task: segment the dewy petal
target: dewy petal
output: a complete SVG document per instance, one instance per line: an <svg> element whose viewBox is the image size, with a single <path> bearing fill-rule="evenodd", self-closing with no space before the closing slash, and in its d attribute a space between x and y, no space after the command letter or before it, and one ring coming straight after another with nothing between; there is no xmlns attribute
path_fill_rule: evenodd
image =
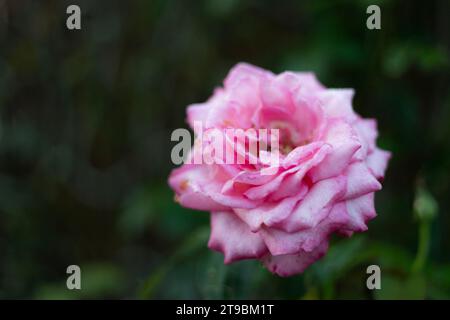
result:
<svg viewBox="0 0 450 320"><path fill-rule="evenodd" d="M319 97L323 105L323 108L327 116L333 118L344 118L346 121L353 122L357 117L356 113L353 110L352 104L352 100L354 95L354 89L327 89L318 94Z"/></svg>
<svg viewBox="0 0 450 320"><path fill-rule="evenodd" d="M332 149L325 159L319 165L312 169L310 175L313 182L339 175L348 166L351 161L353 156L361 146L361 144L354 131L349 124L341 120L331 120L327 128L324 132L322 137L323 141L332 146Z"/></svg>
<svg viewBox="0 0 450 320"><path fill-rule="evenodd" d="M283 159L282 164L283 168L287 168L298 165L304 162L314 156L325 144L324 142L321 141L317 142L313 142L304 146L300 146L294 149ZM331 147L328 145L322 149L329 151Z"/></svg>
<svg viewBox="0 0 450 320"><path fill-rule="evenodd" d="M196 130L199 129L193 124L196 122L200 122L205 128L208 121L209 114L215 110L221 107L224 103L225 92L222 88L218 88L214 90L214 94L204 103L200 103L192 104L187 107L187 121L189 125L194 131L197 134Z"/></svg>
<svg viewBox="0 0 450 320"><path fill-rule="evenodd" d="M345 206L347 213L350 218L349 222L346 228L351 231L360 232L365 231L368 229L366 224L369 220L375 218L376 214L374 206L374 193L370 193L363 196L353 199L345 201Z"/></svg>
<svg viewBox="0 0 450 320"><path fill-rule="evenodd" d="M262 175L260 171L241 171L236 174L233 178L227 181L224 185L222 189L222 193L227 193L235 188L235 185L241 186L247 186L246 190L252 186L265 184L275 178L275 175Z"/></svg>
<svg viewBox="0 0 450 320"><path fill-rule="evenodd" d="M305 147L305 153L303 154L305 157L302 162L300 160L298 165L282 172L276 177L267 183L263 185L258 186L248 189L244 194L250 199L256 200L264 198L270 194L280 190L281 195L288 195L285 190L281 190L283 180L289 175L294 174L293 183L290 183L289 186L294 185L299 186L303 178L308 171L314 166L321 162L329 151L330 150L328 145L321 145L316 151L315 153L310 153L311 150ZM274 197L280 199L280 194ZM284 164L289 164L289 161Z"/></svg>
<svg viewBox="0 0 450 320"><path fill-rule="evenodd" d="M351 235L354 232L362 232L367 230L367 222L372 219L376 216L374 205L374 193L370 193L360 197L348 200L345 200L335 204L333 208L330 213L330 217L333 216L339 215L347 217L346 223L343 219L342 221L345 222L337 231L338 233L346 235L347 234Z"/></svg>
<svg viewBox="0 0 450 320"><path fill-rule="evenodd" d="M270 226L276 225L290 215L297 202L304 198L308 190L307 185L302 185L298 192L295 196L289 197L275 203L266 203L253 209L235 209L236 214L244 221L245 221L252 231L255 232L259 230L263 225Z"/></svg>
<svg viewBox="0 0 450 320"><path fill-rule="evenodd" d="M263 79L268 77L272 77L275 75L269 71L263 69L250 64L241 62L235 65L230 71L224 81L224 85L226 89L227 89L235 84L240 80L244 78L250 78Z"/></svg>
<svg viewBox="0 0 450 320"><path fill-rule="evenodd" d="M194 125L195 122L205 123L208 114L209 108L209 104L207 103L199 103L197 104L192 104L187 107L187 122L192 129L197 129Z"/></svg>
<svg viewBox="0 0 450 320"><path fill-rule="evenodd" d="M358 160L362 160L366 158L369 153L373 152L376 146L376 140L378 135L377 126L376 120L372 119L358 119L353 125L353 126L358 134L360 140L362 144L361 149L355 154L354 158Z"/></svg>
<svg viewBox="0 0 450 320"><path fill-rule="evenodd" d="M227 264L239 260L246 259L259 258L268 252L264 243L258 234L251 232L247 225L242 221L232 212L213 212L211 215L211 233L208 245L209 248L224 253L224 262Z"/></svg>
<svg viewBox="0 0 450 320"><path fill-rule="evenodd" d="M273 78L269 78L261 83L261 99L264 107L273 108L277 108L290 112L294 112L294 107L292 103L290 86L295 86L295 83L291 83L288 79L280 78L280 75Z"/></svg>
<svg viewBox="0 0 450 320"><path fill-rule="evenodd" d="M347 178L347 185L346 192L344 196L345 199L349 199L358 197L376 191L381 190L381 185L377 179L373 175L367 167L363 162L357 162L352 164L346 169L345 174Z"/></svg>
<svg viewBox="0 0 450 320"><path fill-rule="evenodd" d="M223 174L220 166L212 165L207 166L201 165L188 165L186 164L181 167L174 170L169 178L169 184L177 195L177 201L184 206L192 209L213 211L222 210L229 208L255 208L260 202L249 200L240 194L234 193L226 195L221 193L223 177L218 177Z"/></svg>
<svg viewBox="0 0 450 320"><path fill-rule="evenodd" d="M181 205L192 209L209 211L210 210L225 210L227 207L215 201L209 196L197 187L195 183L191 182L197 180L197 178L203 180L204 172L205 168L198 165L184 165L181 167L173 170L169 178L169 184L176 193L176 199Z"/></svg>
<svg viewBox="0 0 450 320"><path fill-rule="evenodd" d="M235 128L245 129L254 126L253 119L255 114L260 107L261 103L259 88L259 80L252 78L242 78L237 81L228 91L227 101L235 106L235 114L228 122L233 124Z"/></svg>
<svg viewBox="0 0 450 320"><path fill-rule="evenodd" d="M322 85L313 72L295 72L295 75L298 77L300 85L304 88L302 89L309 92L318 92L325 91L326 88Z"/></svg>
<svg viewBox="0 0 450 320"><path fill-rule="evenodd" d="M323 161L325 157L330 151L331 147L328 145L323 145L315 154L313 158L309 161L302 161L299 170L294 173L287 175L283 182L269 197L269 201L278 201L284 198L296 195L303 184L304 177L308 174L309 170L315 166Z"/></svg>
<svg viewBox="0 0 450 320"><path fill-rule="evenodd" d="M306 268L317 260L324 256L328 248L328 241L323 241L314 251L310 252L300 251L299 253L291 255L283 255L275 256L269 255L265 256L262 260L263 264L267 267L269 271L283 277L285 277L300 273L302 273Z"/></svg>
<svg viewBox="0 0 450 320"><path fill-rule="evenodd" d="M384 174L386 170L388 162L391 157L391 153L387 151L377 148L370 154L369 154L366 160L366 164L373 174L377 179L382 179L384 178Z"/></svg>
<svg viewBox="0 0 450 320"><path fill-rule="evenodd" d="M327 216L331 208L335 201L343 196L346 188L346 178L342 175L337 177L331 178L319 181L313 185L306 196L298 205L291 215L280 224L279 228L292 233L300 230L314 227Z"/></svg>
<svg viewBox="0 0 450 320"><path fill-rule="evenodd" d="M292 141L295 143L306 143L304 142L314 140L317 134L320 130L324 122L324 113L319 99L304 88L300 87L293 95L292 98L295 105L295 112L292 116L297 128L298 134L300 137L299 141Z"/></svg>
<svg viewBox="0 0 450 320"><path fill-rule="evenodd" d="M346 210L334 210L335 204L329 215L319 223L316 227L290 233L273 228L262 228L259 233L272 255L294 254L301 251L311 252L317 248L323 241L327 240L330 234L348 225L350 220ZM341 204L345 207L345 202Z"/></svg>

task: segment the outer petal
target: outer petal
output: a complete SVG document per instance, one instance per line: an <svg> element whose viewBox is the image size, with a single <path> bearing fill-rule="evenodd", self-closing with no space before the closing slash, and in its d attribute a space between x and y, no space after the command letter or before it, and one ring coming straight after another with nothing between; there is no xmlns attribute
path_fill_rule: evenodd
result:
<svg viewBox="0 0 450 320"><path fill-rule="evenodd" d="M243 259L259 258L268 252L264 243L258 234L251 232L247 225L243 222L232 212L213 212L211 215L211 233L208 245L209 248L223 253L226 264Z"/></svg>
<svg viewBox="0 0 450 320"><path fill-rule="evenodd" d="M264 107L269 107L283 109L289 112L293 112L294 108L291 97L291 93L300 86L299 79L295 74L288 72L276 76L272 78L269 78L262 82L261 87L261 96Z"/></svg>
<svg viewBox="0 0 450 320"><path fill-rule="evenodd" d="M320 165L311 170L310 175L313 181L313 182L328 178L342 174L343 170L349 165L354 154L362 146L354 131L349 124L341 120L332 120L325 132L322 138L325 142L332 146L333 149Z"/></svg>
<svg viewBox="0 0 450 320"><path fill-rule="evenodd" d="M391 153L387 151L377 148L366 158L366 163L368 167L376 178L378 179L382 179L384 178L384 174L386 170L388 162L391 157Z"/></svg>
<svg viewBox="0 0 450 320"><path fill-rule="evenodd" d="M353 122L357 117L356 113L353 110L352 104L352 100L354 95L354 89L327 89L318 94L323 104L323 108L327 116L333 118L343 118L349 122Z"/></svg>
<svg viewBox="0 0 450 320"><path fill-rule="evenodd" d="M345 174L347 178L347 186L344 198L347 199L355 198L366 194L380 190L382 186L376 178L372 174L365 164L362 162L357 162L352 164L346 169Z"/></svg>
<svg viewBox="0 0 450 320"><path fill-rule="evenodd" d="M279 223L288 217L297 203L299 201L305 196L308 190L307 186L303 184L300 190L295 196L286 198L280 201L281 202L263 204L253 209L235 209L236 214L244 221L245 221L253 232L259 231L263 224L270 227Z"/></svg>
<svg viewBox="0 0 450 320"><path fill-rule="evenodd" d="M345 201L345 208L347 213L350 218L349 222L346 228L348 230L358 232L366 231L367 227L366 223L371 219L373 219L376 215L374 204L374 193L370 193L355 199Z"/></svg>
<svg viewBox="0 0 450 320"><path fill-rule="evenodd" d="M359 139L362 143L361 149L355 154L354 159L362 160L366 158L366 156L374 150L376 145L376 140L378 135L377 126L376 120L372 119L358 119L353 125L357 133L358 133Z"/></svg>
<svg viewBox="0 0 450 320"><path fill-rule="evenodd" d="M272 77L275 75L269 71L263 69L245 62L242 62L235 65L230 71L224 81L225 88L228 88L236 84L240 80L244 78L263 79L268 77Z"/></svg>
<svg viewBox="0 0 450 320"><path fill-rule="evenodd" d="M314 227L327 216L333 205L336 200L342 197L346 189L346 179L342 176L338 176L338 177L322 180L313 185L308 193L289 217L280 223L278 227L290 233L305 229Z"/></svg>
<svg viewBox="0 0 450 320"><path fill-rule="evenodd" d="M324 255L328 249L328 241L325 241L312 252L308 252L302 251L296 254L292 255L282 255L276 256L268 255L263 258L262 261L264 264L271 272L283 277L291 276L298 273L302 273L306 268Z"/></svg>
<svg viewBox="0 0 450 320"><path fill-rule="evenodd" d="M223 88L217 88L212 96L204 103L191 104L187 108L187 121L189 125L197 135L199 133L195 131L197 129L194 125L195 122L201 122L203 126L207 126L206 125L209 115L209 113L213 110L220 108L224 105L224 98L225 94Z"/></svg>
<svg viewBox="0 0 450 320"><path fill-rule="evenodd" d="M311 92L318 92L325 91L325 88L320 82L317 78L314 73L310 72L295 72L295 74L298 78L300 83L303 88L303 90Z"/></svg>
<svg viewBox="0 0 450 320"><path fill-rule="evenodd" d="M327 240L329 236L332 232L337 231L348 225L350 221L349 216L344 207L342 210L335 210L336 205L335 204L327 218L323 219L316 227L303 230L296 232L290 233L272 228L262 228L259 233L266 244L271 254L275 255L294 254L302 251L311 252L317 248L322 243ZM345 206L344 202L341 206Z"/></svg>
<svg viewBox="0 0 450 320"><path fill-rule="evenodd" d="M173 170L169 178L169 184L176 193L176 200L183 206L193 209L210 211L208 210L225 210L227 207L215 201L190 181L203 180L205 175L204 168L197 165L184 165L181 167Z"/></svg>
<svg viewBox="0 0 450 320"><path fill-rule="evenodd" d="M185 165L174 170L169 178L169 184L176 193L178 202L184 206L192 209L213 211L224 210L229 207L236 208L252 208L258 206L259 202L249 200L238 193L227 194L227 195L221 193L223 182L221 167L216 165Z"/></svg>

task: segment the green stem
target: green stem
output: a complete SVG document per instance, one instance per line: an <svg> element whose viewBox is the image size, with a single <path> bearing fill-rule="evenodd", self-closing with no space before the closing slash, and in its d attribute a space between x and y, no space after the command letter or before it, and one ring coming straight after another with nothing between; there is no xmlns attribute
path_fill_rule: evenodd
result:
<svg viewBox="0 0 450 320"><path fill-rule="evenodd" d="M426 262L429 250L430 244L430 235L431 223L428 221L422 221L419 226L419 241L417 254L415 260L413 264L412 270L414 273L418 273L422 272Z"/></svg>

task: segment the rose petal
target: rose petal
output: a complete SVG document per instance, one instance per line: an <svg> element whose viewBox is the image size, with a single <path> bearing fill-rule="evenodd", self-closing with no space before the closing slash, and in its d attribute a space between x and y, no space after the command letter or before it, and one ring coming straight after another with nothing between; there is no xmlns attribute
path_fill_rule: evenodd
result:
<svg viewBox="0 0 450 320"><path fill-rule="evenodd" d="M297 202L303 198L306 194L308 190L307 186L303 184L298 193L294 196L286 198L278 202L274 203L267 203L257 207L253 209L235 209L236 214L244 221L245 221L253 232L258 231L262 225L271 226L275 225L290 215Z"/></svg>
<svg viewBox="0 0 450 320"><path fill-rule="evenodd" d="M313 182L328 178L342 174L343 170L349 165L353 156L361 146L361 144L354 131L349 124L341 120L332 120L321 138L323 141L332 146L332 149L325 159L319 165L312 169L310 175Z"/></svg>
<svg viewBox="0 0 450 320"><path fill-rule="evenodd" d="M254 200L258 199L262 199L269 195L269 194L279 190L282 185L283 180L288 176L295 173L292 183L287 185L291 186L295 184L299 186L302 180L305 175L312 167L317 165L324 159L325 155L329 152L330 148L328 145L323 145L317 149L315 153L311 154L309 149L304 153L305 157L302 162L298 165L282 172L276 177L267 183L263 185L251 188L244 193L248 198ZM286 194L286 190L281 190L280 193ZM280 198L280 195L274 197L276 198Z"/></svg>
<svg viewBox="0 0 450 320"><path fill-rule="evenodd" d="M386 170L388 162L391 157L391 153L387 151L377 148L366 158L366 163L368 167L376 178L380 179L384 178L384 174Z"/></svg>
<svg viewBox="0 0 450 320"><path fill-rule="evenodd" d="M327 216L334 202L338 199L342 197L345 191L346 183L346 178L342 176L338 176L338 177L322 180L314 184L311 188L308 193L289 217L280 223L278 227L290 233L305 229L314 227Z"/></svg>
<svg viewBox="0 0 450 320"><path fill-rule="evenodd" d="M265 256L262 260L263 263L271 272L283 277L285 277L300 273L302 273L306 268L317 260L324 256L328 248L328 241L325 241L312 252L306 252L302 251L296 254L292 255L283 255L275 256L269 255Z"/></svg>
<svg viewBox="0 0 450 320"><path fill-rule="evenodd" d="M345 199L349 199L354 198L373 192L380 190L382 186L376 178L372 174L365 164L362 162L357 162L352 164L346 169L344 174L347 178L347 185L346 192L344 196Z"/></svg>
<svg viewBox="0 0 450 320"><path fill-rule="evenodd" d="M358 117L353 110L352 104L352 100L354 95L354 89L328 89L323 91L318 94L323 104L323 108L327 116L334 118L342 118L351 123Z"/></svg>
<svg viewBox="0 0 450 320"><path fill-rule="evenodd" d="M224 255L224 262L227 264L239 260L246 259L259 258L268 252L264 243L258 234L251 232L247 225L243 222L232 212L213 212L211 215L211 233L208 245L210 249L222 252Z"/></svg>

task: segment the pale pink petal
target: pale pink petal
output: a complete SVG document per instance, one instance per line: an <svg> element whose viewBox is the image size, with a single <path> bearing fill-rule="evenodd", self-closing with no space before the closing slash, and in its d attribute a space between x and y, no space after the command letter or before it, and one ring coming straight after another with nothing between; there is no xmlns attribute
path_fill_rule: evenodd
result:
<svg viewBox="0 0 450 320"><path fill-rule="evenodd" d="M348 225L349 221L349 217L345 209L341 210L334 210L335 204L329 215L319 223L316 227L290 233L285 231L273 228L262 228L259 233L272 255L294 254L297 252L303 251L310 252L316 249L323 241L327 240L330 234ZM346 206L343 202L342 206Z"/></svg>
<svg viewBox="0 0 450 320"><path fill-rule="evenodd" d="M234 66L230 71L224 81L225 88L231 87L237 83L240 80L244 78L252 78L263 79L269 77L274 77L273 73L263 69L250 64L241 62Z"/></svg>
<svg viewBox="0 0 450 320"><path fill-rule="evenodd" d="M304 88L302 89L309 92L318 92L323 91L326 89L320 82L317 78L315 74L311 72L295 72L295 75L298 77L300 85Z"/></svg>
<svg viewBox="0 0 450 320"><path fill-rule="evenodd" d="M384 174L386 170L388 162L391 157L391 153L387 151L377 148L366 158L366 163L368 167L376 178L380 179L384 178Z"/></svg>
<svg viewBox="0 0 450 320"><path fill-rule="evenodd" d="M363 196L353 199L345 201L345 208L350 218L349 222L345 229L356 232L362 232L367 230L367 222L372 219L376 216L374 205L374 193L370 193Z"/></svg>
<svg viewBox="0 0 450 320"><path fill-rule="evenodd" d="M353 126L358 134L359 139L362 143L361 149L355 154L354 158L358 160L364 160L370 152L371 153L375 149L377 136L378 136L377 125L376 120L372 119L359 119L354 122Z"/></svg>
<svg viewBox="0 0 450 320"><path fill-rule="evenodd" d="M356 113L353 110L352 104L352 100L354 95L354 89L328 89L319 93L318 95L323 104L323 108L325 112L328 117L337 118L344 118L346 121L353 122L357 117Z"/></svg>
<svg viewBox="0 0 450 320"><path fill-rule="evenodd" d="M367 167L363 162L355 162L348 167L344 173L347 178L347 185L346 192L343 199L349 199L361 196L376 191L381 190L381 186L380 182L376 179Z"/></svg>
<svg viewBox="0 0 450 320"><path fill-rule="evenodd" d="M354 131L349 124L341 120L331 120L321 139L328 144L332 146L332 149L324 160L317 166L311 170L310 175L313 182L328 178L342 174L343 170L349 165L353 156L361 146L361 144Z"/></svg>
<svg viewBox="0 0 450 320"><path fill-rule="evenodd" d="M314 156L317 152L323 148L322 152L329 151L332 147L328 145L324 146L326 144L321 141L317 142L313 142L304 146L300 146L294 149L283 159L282 164L283 168L287 168L298 165L306 161Z"/></svg>
<svg viewBox="0 0 450 320"><path fill-rule="evenodd" d="M224 253L224 262L227 264L239 260L246 259L259 258L266 254L267 249L264 243L258 234L251 232L247 225L243 222L232 212L211 212L211 233L208 245L209 248Z"/></svg>
<svg viewBox="0 0 450 320"><path fill-rule="evenodd" d="M275 256L269 255L265 256L262 260L263 263L271 272L283 277L285 277L300 273L301 273L310 265L325 255L325 254L328 249L328 241L325 241L313 251L311 252L300 251L299 253L291 255L283 255Z"/></svg>
<svg viewBox="0 0 450 320"><path fill-rule="evenodd" d="M273 78L269 78L261 83L261 99L264 107L272 108L276 108L290 112L294 111L294 107L292 103L291 96L291 87L298 87L299 85L297 81L298 79L292 74L287 74L283 75L279 75Z"/></svg>
<svg viewBox="0 0 450 320"><path fill-rule="evenodd" d="M198 165L185 165L181 167L173 170L169 178L169 184L176 193L176 200L182 205L188 208L199 210L223 210L227 207L215 201L209 196L196 186L197 179L203 180L205 175L204 168Z"/></svg>
<svg viewBox="0 0 450 320"><path fill-rule="evenodd" d="M226 207L237 208L253 208L260 204L256 201L249 200L242 195L237 193L225 195L221 193L223 177L219 177L223 174L218 166L188 165L183 165L182 167L174 170L169 178L169 184L176 193L178 202L187 207L200 210L222 210Z"/></svg>
<svg viewBox="0 0 450 320"><path fill-rule="evenodd" d="M302 186L296 195L291 197L286 198L278 202L272 203L265 203L253 209L235 209L236 214L244 221L245 221L253 232L258 231L262 225L270 226L269 227L277 224L285 219L290 215L297 202L304 198L308 190L308 189L304 184Z"/></svg>
<svg viewBox="0 0 450 320"><path fill-rule="evenodd" d="M295 174L292 183L287 184L290 186L295 185L299 186L303 178L308 171L314 166L321 162L329 151L329 145L323 145L314 153L306 152L303 161L296 166L282 172L278 176L267 183L263 185L251 188L244 193L248 198L253 200L262 199L269 195L271 193L278 191L282 187L282 183L285 178L291 174ZM281 190L281 195L290 195L285 192L290 190ZM275 198L280 198L280 195L276 195Z"/></svg>
<svg viewBox="0 0 450 320"><path fill-rule="evenodd" d="M322 180L314 184L310 189L308 193L289 217L283 221L279 226L282 229L290 233L305 229L314 227L327 216L335 201L343 196L346 188L346 178L342 176Z"/></svg>
<svg viewBox="0 0 450 320"><path fill-rule="evenodd" d="M302 144L309 143L315 139L325 123L324 113L319 99L310 92L301 87L293 94L292 98L295 105L295 112L292 116L294 122L298 131L300 138L298 141L294 141L292 142Z"/></svg>

